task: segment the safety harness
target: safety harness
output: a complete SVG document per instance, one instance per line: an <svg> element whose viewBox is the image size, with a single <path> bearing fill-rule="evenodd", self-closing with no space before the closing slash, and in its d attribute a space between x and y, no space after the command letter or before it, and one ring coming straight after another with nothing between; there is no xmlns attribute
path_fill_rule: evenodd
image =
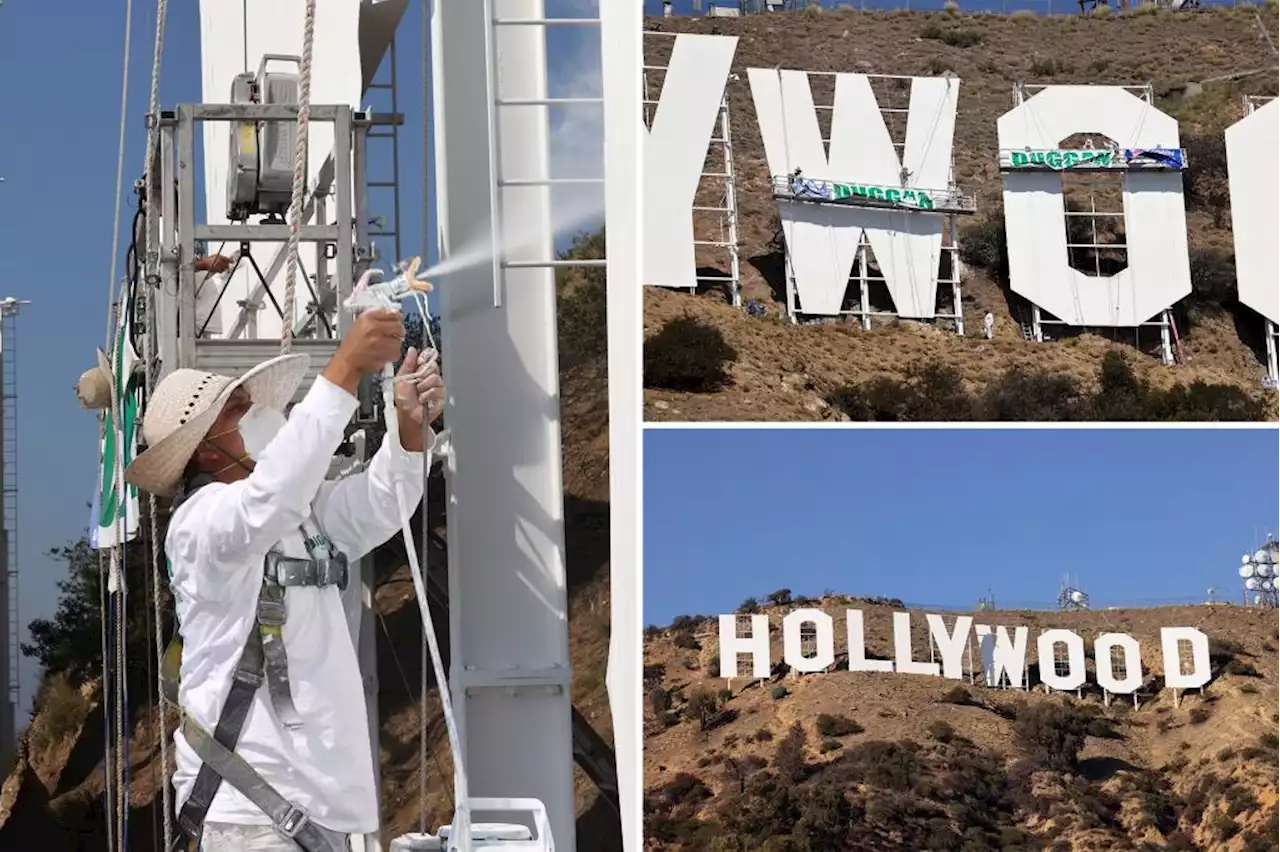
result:
<svg viewBox="0 0 1280 852"><path fill-rule="evenodd" d="M349 581L348 559L333 547L313 514L300 528L310 558L287 557L274 546L264 557L263 581L258 597L255 621L235 669L232 684L212 734L183 712L182 730L185 738L202 762L189 796L177 816L178 824L198 845L207 813L222 782L227 782L271 818L276 829L306 852L340 852L349 848L346 836L310 822L308 811L286 799L234 751L256 694L265 681L275 716L286 729L295 730L303 725L291 695L283 634L286 589L297 586L336 587L343 591ZM176 632L165 653L162 668L165 697L177 707L182 653L181 637ZM202 474L190 479L174 502L174 510L213 478Z"/></svg>

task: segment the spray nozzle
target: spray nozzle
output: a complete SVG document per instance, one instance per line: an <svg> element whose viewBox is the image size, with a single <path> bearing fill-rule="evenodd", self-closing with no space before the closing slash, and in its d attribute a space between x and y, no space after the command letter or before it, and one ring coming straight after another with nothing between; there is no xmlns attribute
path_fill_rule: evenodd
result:
<svg viewBox="0 0 1280 852"><path fill-rule="evenodd" d="M382 269L371 268L363 273L343 305L355 315L373 309L399 310L403 300L411 298L417 301L425 317L426 295L434 289L431 283L424 277L419 277L418 268L421 263L421 258L416 256L397 265L398 274L393 278L384 282Z"/></svg>

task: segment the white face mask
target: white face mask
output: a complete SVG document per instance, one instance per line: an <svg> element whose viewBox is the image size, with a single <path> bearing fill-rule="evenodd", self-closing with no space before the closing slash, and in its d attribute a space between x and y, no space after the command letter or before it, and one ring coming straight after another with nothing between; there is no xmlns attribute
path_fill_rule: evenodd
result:
<svg viewBox="0 0 1280 852"><path fill-rule="evenodd" d="M238 427L247 456L257 463L264 451L288 420L282 412L255 404L244 414L239 422Z"/></svg>

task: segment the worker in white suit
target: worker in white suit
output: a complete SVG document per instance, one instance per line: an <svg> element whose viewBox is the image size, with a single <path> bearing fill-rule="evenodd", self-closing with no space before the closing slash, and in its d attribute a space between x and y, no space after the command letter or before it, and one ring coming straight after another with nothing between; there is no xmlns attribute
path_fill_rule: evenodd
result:
<svg viewBox="0 0 1280 852"><path fill-rule="evenodd" d="M376 373L400 355L404 331L399 313L373 310L357 318L323 372L286 418L284 411L307 372L307 355L287 355L268 361L238 379L192 370L175 370L159 384L148 404L142 431L148 448L126 468L125 479L152 494L176 497L165 541L180 638L166 656L166 693L183 711L183 724L177 733L174 783L179 826L207 852L297 850L320 852L351 849L351 838L380 830L362 679L341 592L360 578L348 576L348 565L394 535L422 498L424 457L436 442L429 425L443 407L444 387L433 355L408 350L399 374L419 374L397 384L396 403L400 441L385 441L363 472L335 482L325 477L358 403L355 394L361 375Z"/></svg>

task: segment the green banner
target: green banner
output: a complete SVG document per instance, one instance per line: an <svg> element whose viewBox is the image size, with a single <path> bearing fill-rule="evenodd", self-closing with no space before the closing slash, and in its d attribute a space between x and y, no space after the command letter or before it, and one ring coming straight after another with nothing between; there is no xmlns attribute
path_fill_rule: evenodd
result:
<svg viewBox="0 0 1280 852"><path fill-rule="evenodd" d="M1109 149L1054 149L1050 150L1015 150L1010 152L1010 166L1016 168L1038 167L1058 170L1079 167L1110 167L1115 159L1116 152Z"/></svg>
<svg viewBox="0 0 1280 852"><path fill-rule="evenodd" d="M835 200L863 197L889 203L915 207L919 209L934 209L935 204L926 191L901 188L891 188L859 184L841 183L832 183Z"/></svg>
<svg viewBox="0 0 1280 852"><path fill-rule="evenodd" d="M130 485L121 486L116 477L117 472L116 459L121 454L120 469L132 462L137 450L138 417L142 394L141 375L134 369L139 359L129 338L128 318L130 311L130 302L127 294L119 311L121 319L110 356L115 397L112 401L113 410L108 418L101 449L101 488L98 501L98 528L95 543L98 548L107 548L137 537L139 525L139 502L137 487ZM122 514L120 503L121 496L125 497L126 505ZM121 387L120 377L125 380Z"/></svg>

